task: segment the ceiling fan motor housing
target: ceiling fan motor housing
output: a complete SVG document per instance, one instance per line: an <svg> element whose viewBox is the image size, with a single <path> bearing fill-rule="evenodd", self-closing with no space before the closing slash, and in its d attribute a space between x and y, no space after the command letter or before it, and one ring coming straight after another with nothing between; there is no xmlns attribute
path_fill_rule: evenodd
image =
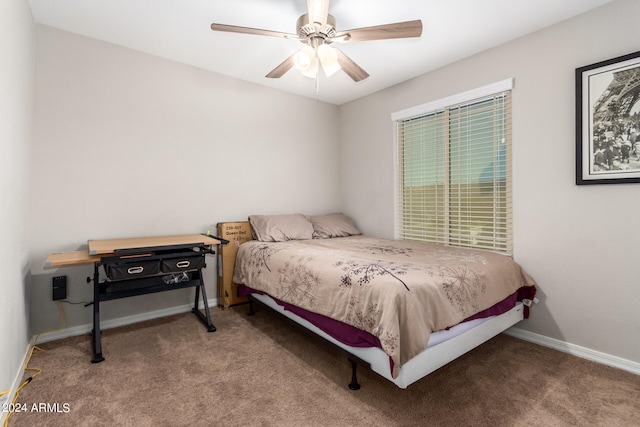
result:
<svg viewBox="0 0 640 427"><path fill-rule="evenodd" d="M322 43L330 43L330 39L336 36L337 32L336 27L336 20L331 14L327 15L326 24L321 28L321 23L309 22L309 14L304 14L298 18L296 25L297 31L297 35L302 39L306 39L308 44L312 44L311 40L319 38L322 39ZM317 40L315 43L320 44Z"/></svg>

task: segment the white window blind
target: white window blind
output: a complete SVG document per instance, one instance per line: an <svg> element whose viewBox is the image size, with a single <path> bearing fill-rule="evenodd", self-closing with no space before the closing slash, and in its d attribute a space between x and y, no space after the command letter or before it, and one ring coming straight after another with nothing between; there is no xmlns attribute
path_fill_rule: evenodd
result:
<svg viewBox="0 0 640 427"><path fill-rule="evenodd" d="M396 234L398 238L463 247L486 249L512 255L511 148L511 81L507 87L494 85L465 94L476 98L455 97L456 104L426 104L430 111L421 111L419 107L394 114L397 147ZM488 94L483 92L504 89Z"/></svg>

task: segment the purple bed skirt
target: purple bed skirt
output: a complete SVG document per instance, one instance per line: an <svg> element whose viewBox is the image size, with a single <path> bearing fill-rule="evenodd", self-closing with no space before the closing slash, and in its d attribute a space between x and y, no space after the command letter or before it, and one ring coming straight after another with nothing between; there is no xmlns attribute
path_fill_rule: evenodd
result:
<svg viewBox="0 0 640 427"><path fill-rule="evenodd" d="M376 347L381 348L379 339L373 335L367 332L341 322L319 314L311 312L269 296L286 310L291 312L306 320L344 344L354 347ZM462 322L503 314L515 306L517 301L534 298L536 291L534 286L520 288L520 289L514 293L495 305L472 316ZM244 285L239 285L237 294L241 297L247 297L250 293L265 294L264 292L256 290ZM524 314L525 318L528 318L528 307L525 307Z"/></svg>

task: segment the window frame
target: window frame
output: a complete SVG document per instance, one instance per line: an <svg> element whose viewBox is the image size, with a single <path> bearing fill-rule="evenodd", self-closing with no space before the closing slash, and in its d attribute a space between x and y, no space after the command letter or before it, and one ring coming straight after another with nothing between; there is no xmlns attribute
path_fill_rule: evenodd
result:
<svg viewBox="0 0 640 427"><path fill-rule="evenodd" d="M404 238L401 232L402 228L401 195L400 180L403 178L398 175L404 170L404 165L400 165L399 140L399 123L409 119L431 114L463 104L468 104L483 98L491 97L512 90L514 85L514 79L510 78L454 95L395 112L391 114L394 132L394 232L395 238ZM502 254L513 256L512 214L509 210L506 222L506 247L504 251L496 250ZM507 154L507 185L509 186L507 194L507 204L512 206L512 193L511 188L512 182L511 169L512 165L511 152L511 142L509 138ZM512 121L510 104L508 113L509 127L511 127ZM447 225L446 233L451 233L450 225ZM449 241L445 244L456 246ZM451 178L448 174L446 182ZM509 137L512 135L509 128Z"/></svg>

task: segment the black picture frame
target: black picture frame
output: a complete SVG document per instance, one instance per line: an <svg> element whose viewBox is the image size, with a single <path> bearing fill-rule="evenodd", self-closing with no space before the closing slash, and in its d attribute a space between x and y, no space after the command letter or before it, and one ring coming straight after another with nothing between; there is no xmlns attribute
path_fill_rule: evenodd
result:
<svg viewBox="0 0 640 427"><path fill-rule="evenodd" d="M575 70L576 93L576 185L640 183L640 51L581 67Z"/></svg>

